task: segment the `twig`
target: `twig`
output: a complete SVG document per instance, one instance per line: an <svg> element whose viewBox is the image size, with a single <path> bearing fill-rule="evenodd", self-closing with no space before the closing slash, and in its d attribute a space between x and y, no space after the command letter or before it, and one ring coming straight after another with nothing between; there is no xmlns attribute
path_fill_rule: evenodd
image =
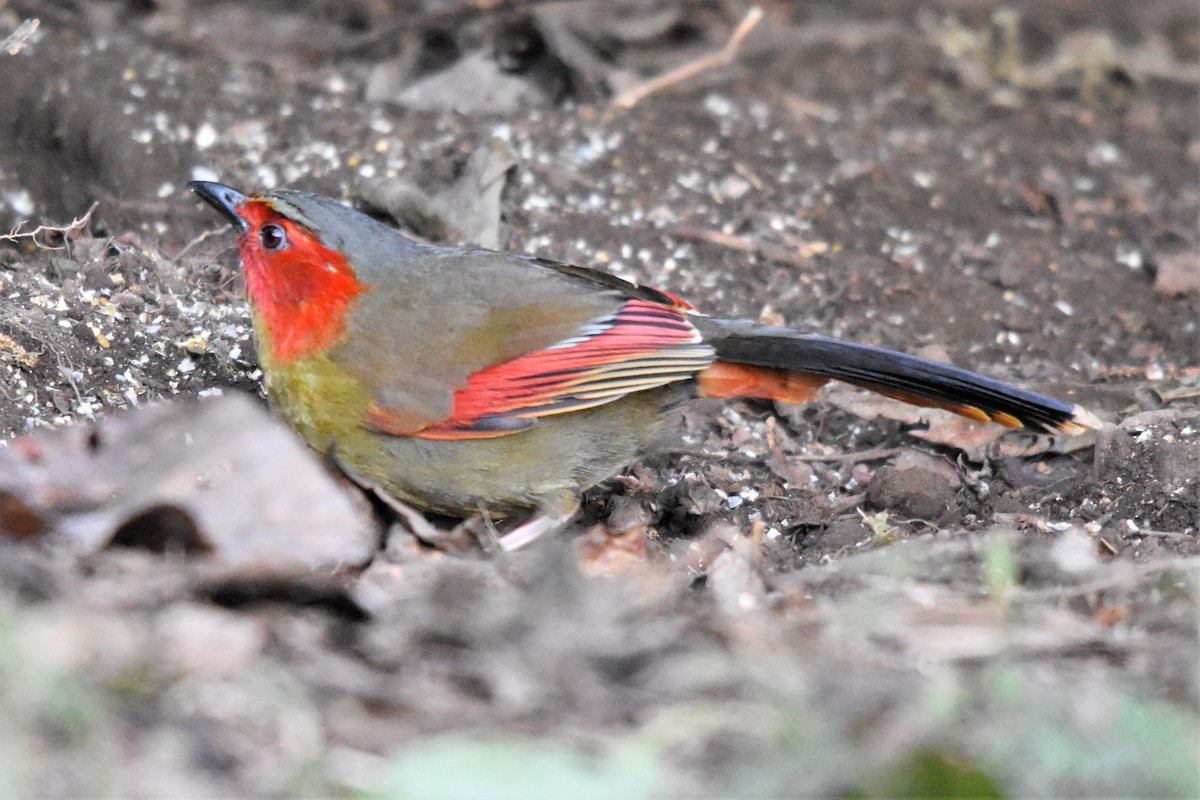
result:
<svg viewBox="0 0 1200 800"><path fill-rule="evenodd" d="M54 226L40 225L32 231L23 232L19 229L25 223L19 223L9 234L0 236L0 242L10 242L15 243L21 239L28 238L40 249L49 250L66 249L62 247L53 247L40 241L38 237L43 234L50 233L59 233L65 240L68 234L80 231L86 228L90 222L91 216L100 203L96 200L89 208L83 216L75 219L69 224L65 226Z"/></svg>
<svg viewBox="0 0 1200 800"><path fill-rule="evenodd" d="M749 10L720 51L694 60L664 74L630 88L613 99L604 115L606 120L631 109L648 96L679 83L706 70L727 66L734 61L744 40L749 33L762 19L763 13L761 7L755 6Z"/></svg>
<svg viewBox="0 0 1200 800"><path fill-rule="evenodd" d="M783 246L767 243L755 242L749 239L719 231L680 224L669 226L666 232L681 239L696 241L742 252L754 253L776 263L807 268L812 266L813 262L812 258Z"/></svg>
<svg viewBox="0 0 1200 800"><path fill-rule="evenodd" d="M853 460L862 461L874 461L886 459L901 452L902 448L897 447L877 448L853 452L836 453L824 455L809 454L793 455L784 455L787 460L803 462L845 462Z"/></svg>
<svg viewBox="0 0 1200 800"><path fill-rule="evenodd" d="M84 399L80 390L73 376L74 369L71 360L61 351L57 350L53 350L57 363L58 372L66 379L76 398L77 402L80 407L84 407ZM90 411L87 416L92 417Z"/></svg>
<svg viewBox="0 0 1200 800"><path fill-rule="evenodd" d="M1163 392L1154 391L1163 403L1169 403L1176 400L1191 399L1200 397L1200 387L1193 387L1185 386Z"/></svg>
<svg viewBox="0 0 1200 800"><path fill-rule="evenodd" d="M859 505L865 500L866 496L865 492L845 496L834 501L829 508L829 517L835 517Z"/></svg>
<svg viewBox="0 0 1200 800"><path fill-rule="evenodd" d="M176 254L172 260L177 263L190 249L199 244L216 235L223 233L227 230L227 226L206 230L192 239Z"/></svg>
<svg viewBox="0 0 1200 800"><path fill-rule="evenodd" d="M1132 535L1155 538L1182 540L1191 540L1195 538L1194 534L1172 531L1159 531L1142 528Z"/></svg>
<svg viewBox="0 0 1200 800"><path fill-rule="evenodd" d="M0 50L10 55L16 55L21 52L38 29L40 25L40 19L35 18L25 20L9 35L0 41Z"/></svg>

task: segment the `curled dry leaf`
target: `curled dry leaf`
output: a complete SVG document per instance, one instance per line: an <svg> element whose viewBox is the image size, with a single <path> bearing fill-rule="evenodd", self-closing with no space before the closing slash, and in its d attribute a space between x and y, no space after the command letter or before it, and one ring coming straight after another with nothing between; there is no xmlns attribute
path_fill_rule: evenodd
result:
<svg viewBox="0 0 1200 800"><path fill-rule="evenodd" d="M165 404L112 416L101 424L26 437L0 452L0 474L6 475L6 493L58 520L56 530L78 552L91 553L113 544L209 554L214 562L240 571L272 573L333 569L365 563L376 550L379 535L363 501L345 492L306 447L266 410L246 396L232 395L213 399Z"/></svg>
<svg viewBox="0 0 1200 800"><path fill-rule="evenodd" d="M642 570L649 564L645 540L646 528L642 526L635 526L617 533L602 525L595 525L576 541L577 562L580 572L587 577L614 577Z"/></svg>

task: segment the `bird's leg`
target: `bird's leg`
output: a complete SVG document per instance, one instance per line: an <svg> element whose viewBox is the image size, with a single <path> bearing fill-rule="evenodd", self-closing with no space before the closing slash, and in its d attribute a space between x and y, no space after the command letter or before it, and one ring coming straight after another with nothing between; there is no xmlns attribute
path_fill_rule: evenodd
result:
<svg viewBox="0 0 1200 800"><path fill-rule="evenodd" d="M447 552L460 553L470 550L473 546L470 538L457 526L450 530L444 530L429 522L423 514L408 504L391 495L376 484L369 484L363 487L370 491L401 520L412 534L424 544Z"/></svg>
<svg viewBox="0 0 1200 800"><path fill-rule="evenodd" d="M566 490L543 497L538 510L532 517L519 525L511 531L499 537L498 542L502 550L511 552L524 547L546 534L560 530L575 517L581 507L577 493Z"/></svg>
<svg viewBox="0 0 1200 800"><path fill-rule="evenodd" d="M337 456L332 446L325 454L328 462L351 482L374 496L408 527L409 531L419 540L425 544L449 552L465 552L472 548L472 543L466 532L459 526L447 531L438 527L432 523L419 511L393 495L376 482L367 479L359 475Z"/></svg>

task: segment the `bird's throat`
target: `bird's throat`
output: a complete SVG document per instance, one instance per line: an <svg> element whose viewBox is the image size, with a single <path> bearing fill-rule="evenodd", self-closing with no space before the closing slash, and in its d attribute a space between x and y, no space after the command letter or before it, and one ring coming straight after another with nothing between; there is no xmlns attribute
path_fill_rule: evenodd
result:
<svg viewBox="0 0 1200 800"><path fill-rule="evenodd" d="M356 296L366 288L357 278L342 253L324 248L315 238L292 235L289 249L276 253L265 252L251 243L244 243L241 249L247 292L256 316L260 350L266 361L284 365L324 351L335 343L344 332L346 316Z"/></svg>

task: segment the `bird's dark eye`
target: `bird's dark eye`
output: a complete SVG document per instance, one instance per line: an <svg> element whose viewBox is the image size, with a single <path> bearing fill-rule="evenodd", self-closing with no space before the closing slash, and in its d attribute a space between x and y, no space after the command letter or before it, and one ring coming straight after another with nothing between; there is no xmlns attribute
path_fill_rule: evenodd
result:
<svg viewBox="0 0 1200 800"><path fill-rule="evenodd" d="M286 232L283 227L277 224L269 224L263 226L259 232L259 238L262 245L267 251L277 251L282 249L287 246L288 242Z"/></svg>

